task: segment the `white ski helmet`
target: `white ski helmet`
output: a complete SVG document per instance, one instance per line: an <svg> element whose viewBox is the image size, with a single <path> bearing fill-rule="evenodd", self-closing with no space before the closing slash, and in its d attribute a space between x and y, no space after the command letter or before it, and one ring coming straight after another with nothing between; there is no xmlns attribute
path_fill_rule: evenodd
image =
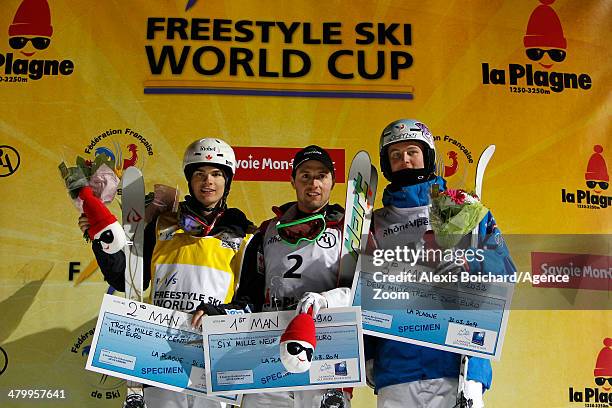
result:
<svg viewBox="0 0 612 408"><path fill-rule="evenodd" d="M433 136L425 124L419 121L412 119L399 119L387 125L381 134L379 148L381 169L386 179L391 181L391 168L388 156L388 150L389 146L397 142L410 141L418 141L423 143L424 168L427 174L433 174L435 170L435 148Z"/></svg>
<svg viewBox="0 0 612 408"><path fill-rule="evenodd" d="M221 139L211 138L204 138L195 141L188 146L184 154L183 163L183 170L189 184L192 173L199 167L206 165L211 165L216 167L220 167L224 170L227 179L226 184L226 189L225 194L227 195L231 181L235 173L236 165L235 155L232 147Z"/></svg>

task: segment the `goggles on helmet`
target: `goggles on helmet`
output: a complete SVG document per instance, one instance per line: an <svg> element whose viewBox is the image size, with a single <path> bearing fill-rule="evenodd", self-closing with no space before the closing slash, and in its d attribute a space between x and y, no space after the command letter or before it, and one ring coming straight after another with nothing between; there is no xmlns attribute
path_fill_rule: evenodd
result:
<svg viewBox="0 0 612 408"><path fill-rule="evenodd" d="M204 217L198 214L189 207L186 202L184 202L179 205L178 214L178 226L190 235L199 236L207 236L213 228L217 219L221 216L221 211L214 217L213 221L209 223Z"/></svg>
<svg viewBox="0 0 612 408"><path fill-rule="evenodd" d="M326 224L323 214L315 214L301 219L284 223L278 222L276 227L279 237L286 243L293 246L297 246L301 241L313 242L317 241L321 236L325 230Z"/></svg>

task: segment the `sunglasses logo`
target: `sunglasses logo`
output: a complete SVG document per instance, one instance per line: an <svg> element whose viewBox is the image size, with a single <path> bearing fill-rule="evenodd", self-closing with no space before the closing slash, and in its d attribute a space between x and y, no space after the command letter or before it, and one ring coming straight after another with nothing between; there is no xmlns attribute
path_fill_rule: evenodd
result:
<svg viewBox="0 0 612 408"><path fill-rule="evenodd" d="M598 186L603 190L605 190L608 188L609 184L608 182L601 181L599 182L591 180L587 181L586 180L586 184L590 189L594 189L597 185Z"/></svg>
<svg viewBox="0 0 612 408"><path fill-rule="evenodd" d="M565 60L566 56L567 41L564 36L562 24L559 18L555 11L551 6L555 0L540 0L540 4L534 9L530 15L523 41L527 56L530 60L538 62L544 69L549 69L553 66L555 62L561 62Z"/></svg>
<svg viewBox="0 0 612 408"><path fill-rule="evenodd" d="M299 343L295 342L289 342L286 346L287 350L289 354L297 356L298 355L304 351L306 352L307 359L309 362L312 361L313 351L313 349L309 347L305 347Z"/></svg>
<svg viewBox="0 0 612 408"><path fill-rule="evenodd" d="M9 26L9 46L17 51L29 58L38 51L46 49L49 47L53 30L51 23L51 14L48 2L47 0L23 0L15 12L12 23Z"/></svg>
<svg viewBox="0 0 612 408"><path fill-rule="evenodd" d="M29 41L31 42L33 47L38 50L43 50L49 47L51 41L50 38L42 37L35 37L31 38L25 37L10 37L9 40L9 45L14 49L21 49L25 47Z"/></svg>
<svg viewBox="0 0 612 408"><path fill-rule="evenodd" d="M549 57L552 61L558 62L562 62L566 57L566 51L559 49L551 49L531 48L526 49L526 54L528 58L534 61L539 61L543 58L546 53Z"/></svg>
<svg viewBox="0 0 612 408"><path fill-rule="evenodd" d="M596 388L586 387L582 390L574 387L569 387L569 402L574 402L587 403L583 406L590 407L609 406L611 401L612 392L612 338L608 337L603 339L603 345L596 357L593 371L594 381L597 387L602 387L602 389Z"/></svg>
<svg viewBox="0 0 612 408"><path fill-rule="evenodd" d="M595 367L593 372L594 376L594 381L596 385L602 387L605 392L610 392L612 389L612 338L607 337L603 339L603 347L598 354L595 363Z"/></svg>
<svg viewBox="0 0 612 408"><path fill-rule="evenodd" d="M604 150L603 146L599 145L595 145L593 148L593 153L587 163L585 174L585 181L588 188L595 190L596 194L604 190L607 190L609 186L609 175L607 165L603 154Z"/></svg>

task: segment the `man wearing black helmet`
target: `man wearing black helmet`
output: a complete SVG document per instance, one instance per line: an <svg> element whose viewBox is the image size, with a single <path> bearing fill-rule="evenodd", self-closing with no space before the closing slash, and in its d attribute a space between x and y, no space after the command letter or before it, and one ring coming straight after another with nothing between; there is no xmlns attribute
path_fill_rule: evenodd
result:
<svg viewBox="0 0 612 408"><path fill-rule="evenodd" d="M442 191L446 188L446 181L435 174L435 148L433 136L422 122L410 119L402 119L390 123L383 131L380 141L380 165L385 178L391 182L385 189L382 200L384 207L374 211L372 229L377 248L388 249L407 246L418 250L424 248L424 234L431 229L429 222L430 191L433 184L437 184ZM453 353L391 340L366 336L365 341L367 366L374 369L367 378L374 384L378 397L377 404L379 408L413 407L418 408L447 408L455 406L461 355ZM515 268L493 217L489 212L479 225L479 248L486 248L483 252L484 260L480 262L475 261L463 264L454 261L441 263L437 267L437 273L459 273L464 270L476 273L483 271L499 274L511 274ZM472 408L483 407L482 393L491 386L492 371L489 360L470 358L465 392L467 397L472 400Z"/></svg>

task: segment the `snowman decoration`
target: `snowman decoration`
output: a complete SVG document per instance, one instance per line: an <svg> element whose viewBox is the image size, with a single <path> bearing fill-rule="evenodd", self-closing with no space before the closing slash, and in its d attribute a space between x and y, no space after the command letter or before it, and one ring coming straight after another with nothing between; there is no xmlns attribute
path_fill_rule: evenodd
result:
<svg viewBox="0 0 612 408"><path fill-rule="evenodd" d="M87 216L90 226L87 232L90 237L94 242L98 241L101 245L102 250L110 255L118 252L123 249L126 244L127 240L125 233L122 226L110 211L94 193L91 187L87 186L80 189L78 197L83 201L83 213Z"/></svg>
<svg viewBox="0 0 612 408"><path fill-rule="evenodd" d="M280 359L287 371L291 373L303 373L310 369L314 351L316 347L316 334L314 321L312 317L312 308L310 308L307 313L301 313L294 317L287 327L280 339Z"/></svg>
<svg viewBox="0 0 612 408"><path fill-rule="evenodd" d="M90 225L86 233L86 238L100 244L103 251L109 254L113 254L122 250L128 241L122 226L104 203L112 201L117 191L119 180L117 176L109 166L104 161L106 157L98 156L95 162L87 165L83 159L78 158L81 165L69 167L63 162L59 165L60 174L71 197L75 206L86 216Z"/></svg>

